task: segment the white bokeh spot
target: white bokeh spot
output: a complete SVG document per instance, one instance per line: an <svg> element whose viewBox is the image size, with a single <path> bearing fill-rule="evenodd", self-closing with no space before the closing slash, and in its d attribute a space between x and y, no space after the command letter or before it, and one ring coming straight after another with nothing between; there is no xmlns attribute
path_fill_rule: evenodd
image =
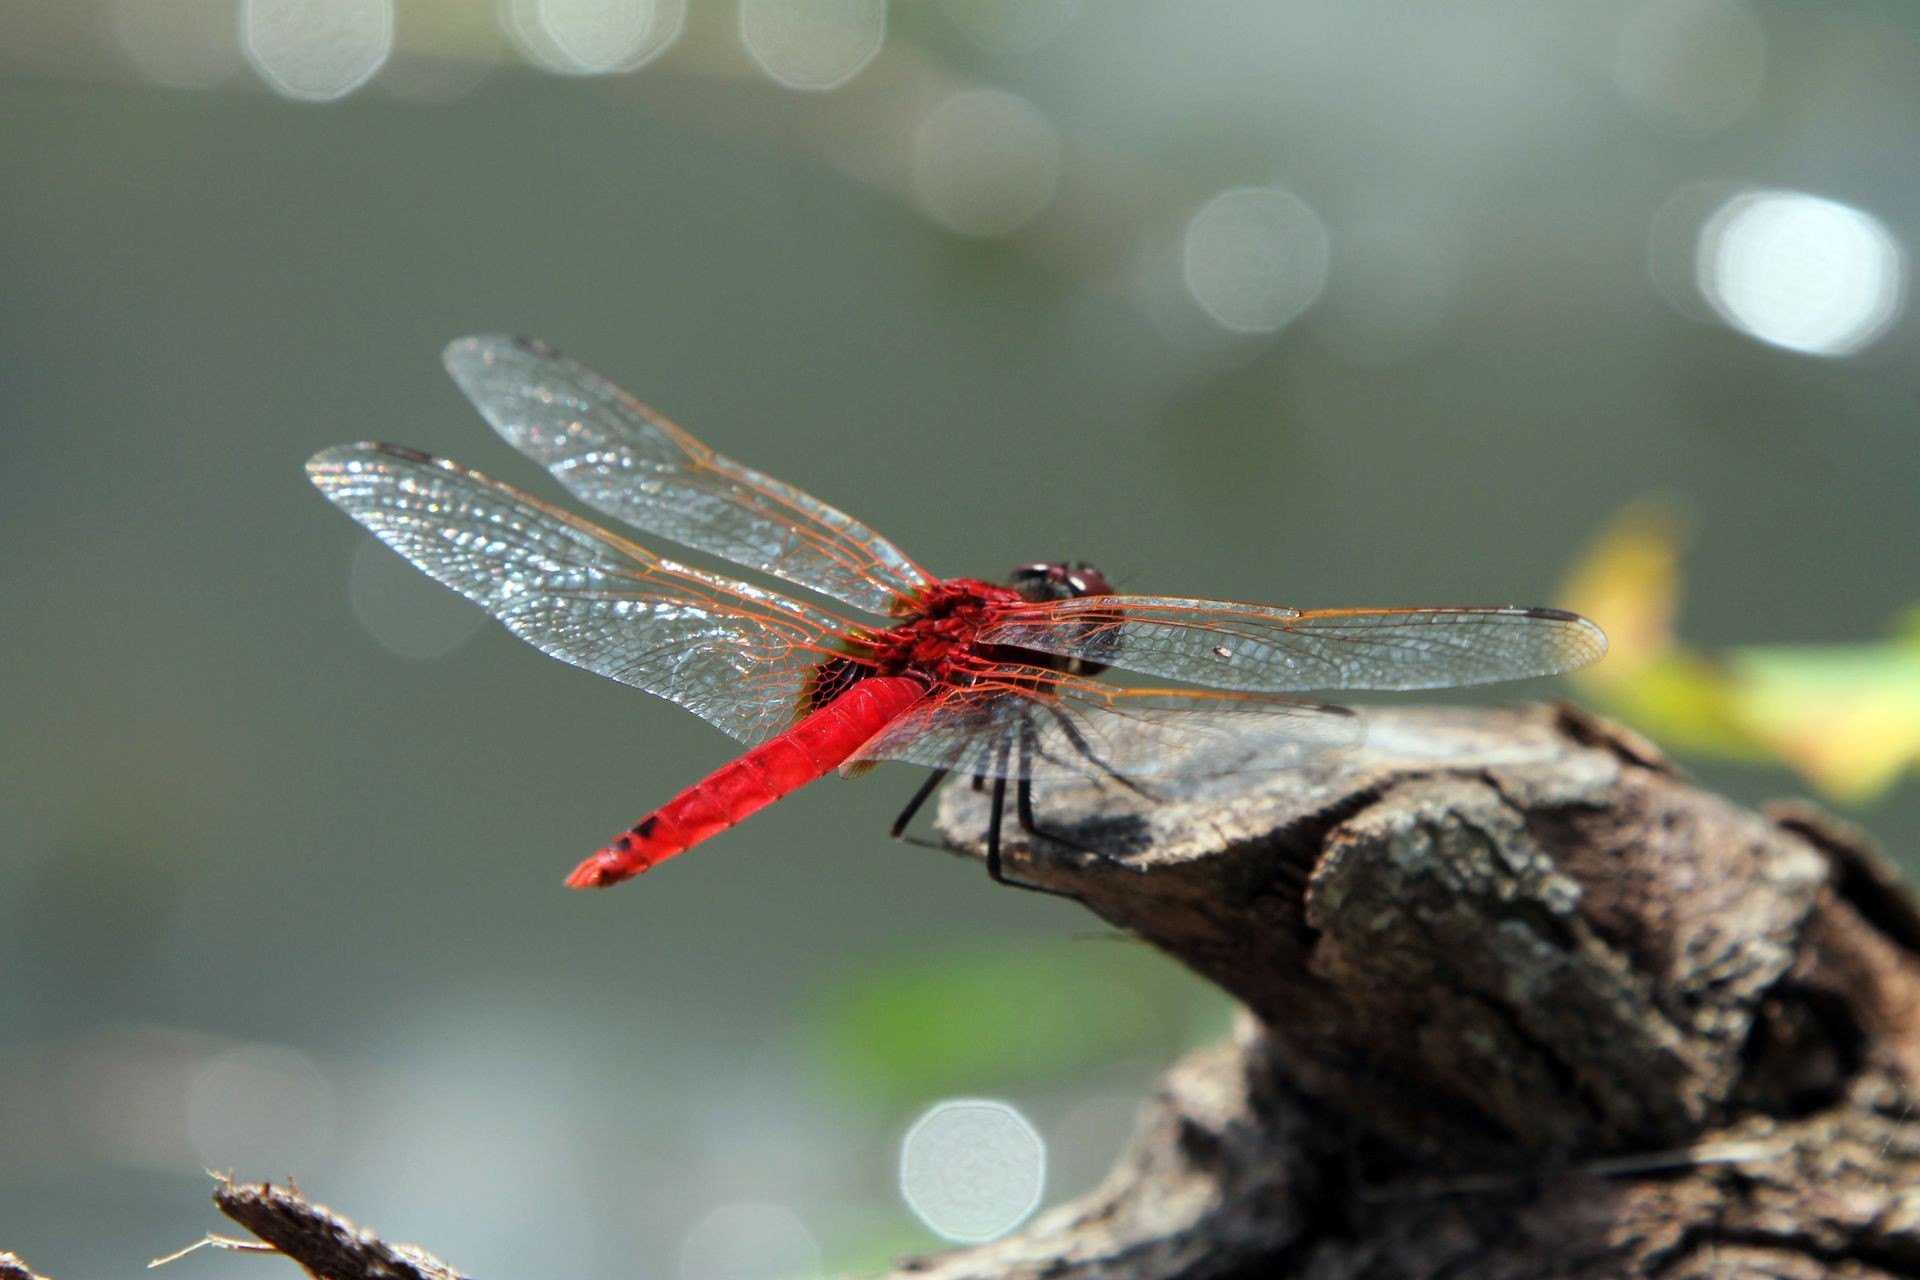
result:
<svg viewBox="0 0 1920 1280"><path fill-rule="evenodd" d="M740 0L739 27L742 43L755 62L774 80L790 89L831 90L850 80L878 56L884 42L887 10L885 0Z"/></svg>
<svg viewBox="0 0 1920 1280"><path fill-rule="evenodd" d="M265 1175L309 1165L331 1138L334 1122L334 1095L328 1080L307 1056L287 1047L246 1043L210 1056L195 1072L188 1087L188 1137L200 1161L209 1168L242 1169Z"/></svg>
<svg viewBox="0 0 1920 1280"><path fill-rule="evenodd" d="M680 36L686 18L686 0L504 0L502 14L507 32L524 56L541 69L568 75L606 75L631 71L662 55Z"/></svg>
<svg viewBox="0 0 1920 1280"><path fill-rule="evenodd" d="M1214 197L1190 220L1182 242L1183 279L1192 297L1216 324L1231 331L1247 333L1273 332L1292 322L1315 302L1327 283L1330 255L1327 231L1313 210L1292 193L1276 187L1230 189Z"/></svg>
<svg viewBox="0 0 1920 1280"><path fill-rule="evenodd" d="M780 1204L736 1203L716 1207L692 1227L682 1242L679 1267L680 1280L816 1280L823 1272L822 1253L817 1239L796 1212Z"/></svg>
<svg viewBox="0 0 1920 1280"><path fill-rule="evenodd" d="M1854 354L1884 335L1904 308L1904 254L1884 225L1862 210L1815 196L1789 191L1745 191L1730 198L1702 223L1696 248L1696 282L1702 296L1727 324L1763 342L1813 355L1833 357Z"/></svg>
<svg viewBox="0 0 1920 1280"><path fill-rule="evenodd" d="M132 62L155 83L168 88L210 88L223 82L241 66L242 58L234 20L234 0L115 0L111 17L114 38Z"/></svg>
<svg viewBox="0 0 1920 1280"><path fill-rule="evenodd" d="M392 0L245 0L241 12L242 41L248 60L269 87L287 97L315 102L340 98L357 89L381 69L393 51L395 14Z"/></svg>
<svg viewBox="0 0 1920 1280"><path fill-rule="evenodd" d="M1015 1228L1039 1205L1045 1184L1046 1154L1044 1142L1030 1123L1012 1106L1000 1101L957 1099L935 1104L914 1123L901 1142L899 1183L904 1200L920 1220L943 1238L964 1242L987 1242Z"/></svg>
<svg viewBox="0 0 1920 1280"><path fill-rule="evenodd" d="M1051 201L1058 180L1061 146L1057 131L1031 103L1013 94L977 88L956 93L942 100L925 118L916 136L913 155L913 184L919 202L931 218L958 234L985 238L1008 234L1028 222Z"/></svg>

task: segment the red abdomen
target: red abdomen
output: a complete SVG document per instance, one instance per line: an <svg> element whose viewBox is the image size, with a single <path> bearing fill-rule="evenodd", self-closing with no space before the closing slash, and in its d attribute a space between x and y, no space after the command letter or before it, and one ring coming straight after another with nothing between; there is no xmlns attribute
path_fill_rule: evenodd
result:
<svg viewBox="0 0 1920 1280"><path fill-rule="evenodd" d="M776 737L760 745L691 786L579 866L567 879L567 885L580 888L603 887L627 879L731 826L757 810L840 766L864 743L928 691L919 679L901 676L874 676L858 681L848 691Z"/></svg>

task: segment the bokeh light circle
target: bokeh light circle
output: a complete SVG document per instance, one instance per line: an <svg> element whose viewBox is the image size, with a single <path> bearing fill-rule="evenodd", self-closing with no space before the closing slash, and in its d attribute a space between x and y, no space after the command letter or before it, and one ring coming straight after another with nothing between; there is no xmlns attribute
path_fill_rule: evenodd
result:
<svg viewBox="0 0 1920 1280"><path fill-rule="evenodd" d="M381 69L393 51L395 15L392 0L245 0L241 12L242 43L248 60L267 85L285 97L313 101L335 100L356 90Z"/></svg>
<svg viewBox="0 0 1920 1280"><path fill-rule="evenodd" d="M1905 256L1885 225L1859 209L1804 193L1760 190L1737 193L1702 223L1697 241L1696 280L1701 294L1727 324L1764 342L1809 354L1832 357L1854 354L1886 333L1904 307Z"/></svg>
<svg viewBox="0 0 1920 1280"><path fill-rule="evenodd" d="M1236 188L1213 197L1189 222L1182 244L1183 277L1192 297L1215 323L1228 330L1249 333L1273 332L1289 324L1312 305L1326 285L1330 259L1328 235L1318 216L1298 197L1278 187Z"/></svg>
<svg viewBox="0 0 1920 1280"><path fill-rule="evenodd" d="M977 1242L994 1239L1013 1229L1038 1206L1045 1184L1046 1151L1040 1135L1016 1108L1000 1101L957 1099L939 1102L916 1121L902 1140L900 1155L900 1188L907 1205L931 1230L952 1241Z"/></svg>
<svg viewBox="0 0 1920 1280"><path fill-rule="evenodd" d="M1047 119L1025 99L1009 93L984 89L958 92L944 99L927 115L916 136L913 155L913 183L916 196L927 213L944 227L963 235L986 237L1005 235L1029 221L1051 201L1058 179L1061 147L1059 136Z"/></svg>
<svg viewBox="0 0 1920 1280"><path fill-rule="evenodd" d="M239 1045L212 1056L195 1071L189 1086L187 1102L188 1138L205 1167L271 1173L308 1166L331 1139L334 1121L333 1087L310 1059L293 1049L270 1045Z"/></svg>
<svg viewBox="0 0 1920 1280"><path fill-rule="evenodd" d="M1682 185L1657 208L1648 222L1647 261L1649 275L1657 291L1675 310L1693 320L1711 324L1723 323L1721 316L1701 295L1698 265L1700 231L1705 222L1732 199L1751 190L1750 185L1716 178Z"/></svg>
<svg viewBox="0 0 1920 1280"><path fill-rule="evenodd" d="M624 73L645 65L667 50L680 35L686 16L686 0L502 0L503 26L524 57L544 70L567 75L599 75Z"/></svg>
<svg viewBox="0 0 1920 1280"><path fill-rule="evenodd" d="M220 84L237 70L243 61L235 27L233 0L115 0L111 18L114 37L129 59L154 83L169 88L208 88Z"/></svg>
<svg viewBox="0 0 1920 1280"><path fill-rule="evenodd" d="M695 1224L682 1242L679 1269L681 1280L814 1280L823 1273L820 1245L800 1217L788 1207L772 1204L738 1203L717 1207Z"/></svg>
<svg viewBox="0 0 1920 1280"><path fill-rule="evenodd" d="M790 89L829 90L848 82L878 56L884 42L887 10L885 0L740 0L739 27L742 43L752 58L772 79Z"/></svg>

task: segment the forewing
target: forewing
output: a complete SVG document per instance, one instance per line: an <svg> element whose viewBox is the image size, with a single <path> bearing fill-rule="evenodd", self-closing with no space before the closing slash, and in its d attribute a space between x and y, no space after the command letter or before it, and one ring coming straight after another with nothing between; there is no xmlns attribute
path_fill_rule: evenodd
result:
<svg viewBox="0 0 1920 1280"><path fill-rule="evenodd" d="M609 382L541 343L507 336L485 335L456 340L443 355L454 381L504 439L542 465L583 502L638 528L746 567L765 572L874 613L889 615L897 601L913 599L931 580L899 550L869 527L807 494L714 452Z"/></svg>
<svg viewBox="0 0 1920 1280"><path fill-rule="evenodd" d="M562 510L445 460L384 444L358 444L327 449L308 462L308 474L323 494L422 571L486 609L517 635L553 657L677 702L741 741L759 742L791 724L815 664L831 655L834 639L849 623L774 593L665 561Z"/></svg>
<svg viewBox="0 0 1920 1280"><path fill-rule="evenodd" d="M982 640L1098 662L1132 671L1224 689L1270 692L1424 689L1458 687L1555 674L1586 665L1606 653L1605 634L1592 622L1571 613L1540 608L1466 607L1297 611L1283 608L1170 597L1094 596L1015 607Z"/></svg>
<svg viewBox="0 0 1920 1280"><path fill-rule="evenodd" d="M989 684L954 690L916 705L854 754L850 766L884 760L899 760L979 776L1054 781L1110 776L1143 779L1282 769L1358 746L1365 736L1364 720L1348 709L1257 694L1221 692L1123 689L1097 681L1070 678L1049 693L1015 684Z"/></svg>

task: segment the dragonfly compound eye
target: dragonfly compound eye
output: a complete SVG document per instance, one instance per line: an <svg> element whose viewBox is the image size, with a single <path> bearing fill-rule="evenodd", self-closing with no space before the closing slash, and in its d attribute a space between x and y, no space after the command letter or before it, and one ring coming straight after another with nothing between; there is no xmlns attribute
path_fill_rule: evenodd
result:
<svg viewBox="0 0 1920 1280"><path fill-rule="evenodd" d="M1112 587L1097 568L1083 562L1052 562L1025 565L1015 569L1010 576L1013 588L1026 600L1037 603L1096 595L1112 594Z"/></svg>
<svg viewBox="0 0 1920 1280"><path fill-rule="evenodd" d="M1074 596L1079 597L1114 594L1114 588L1097 567L1085 562L1078 562L1071 567L1067 580Z"/></svg>

